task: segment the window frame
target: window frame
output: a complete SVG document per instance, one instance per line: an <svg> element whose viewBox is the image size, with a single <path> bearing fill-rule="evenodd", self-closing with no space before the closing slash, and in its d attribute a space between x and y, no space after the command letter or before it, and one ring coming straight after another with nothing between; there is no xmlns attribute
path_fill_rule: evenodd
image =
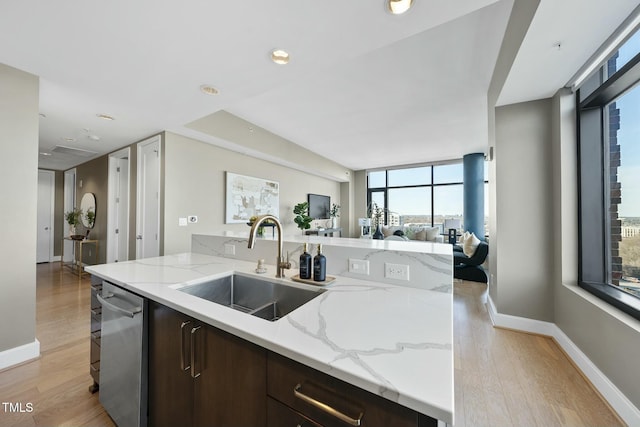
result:
<svg viewBox="0 0 640 427"><path fill-rule="evenodd" d="M610 186L608 171L610 166L609 159L609 138L605 132L609 131L607 106L635 88L640 87L640 52L622 67L605 79L606 64L595 74L589 80L585 87L595 88L581 100L581 88L576 93L577 147L578 163L578 285L582 288L640 321L640 299L620 289L611 282L611 262L610 258L611 220L609 212ZM594 206L599 206L597 213L593 211Z"/></svg>
<svg viewBox="0 0 640 427"><path fill-rule="evenodd" d="M430 213L425 213L431 216L431 225L433 228L435 219L434 190L437 187L443 187L455 185L464 185L463 178L461 181L457 181L438 183L434 183L434 168L440 166L463 164L463 159L436 163L408 165L401 167L368 170L366 175L367 195L367 207L371 206L372 192L384 192L385 207L383 219L384 224L388 224L388 213L389 209L388 190L391 189L416 188L428 187L430 190ZM420 168L423 167L430 167L430 183L426 184L419 184L390 186L389 183L389 171L401 169L407 169ZM382 171L383 169L385 173L385 187L369 187L369 173ZM486 185L489 180L484 180Z"/></svg>

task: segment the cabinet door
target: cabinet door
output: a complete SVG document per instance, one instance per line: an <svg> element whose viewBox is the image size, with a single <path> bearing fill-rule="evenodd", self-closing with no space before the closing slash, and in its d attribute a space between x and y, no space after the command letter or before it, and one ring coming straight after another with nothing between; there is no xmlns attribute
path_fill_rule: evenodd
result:
<svg viewBox="0 0 640 427"><path fill-rule="evenodd" d="M149 426L165 426L169 427L193 425L193 381L188 370L184 370L188 365L190 360L189 347L189 334L195 322L189 317L153 301L149 301L149 329L148 394Z"/></svg>
<svg viewBox="0 0 640 427"><path fill-rule="evenodd" d="M211 326L204 325L196 332L195 341L196 374L200 374L195 380L195 426L245 426L260 427L266 425L266 350Z"/></svg>

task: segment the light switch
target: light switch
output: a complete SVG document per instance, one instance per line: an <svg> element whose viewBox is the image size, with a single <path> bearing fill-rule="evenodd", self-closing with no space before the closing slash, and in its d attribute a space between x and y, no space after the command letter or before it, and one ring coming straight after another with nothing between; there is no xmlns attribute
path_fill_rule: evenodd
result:
<svg viewBox="0 0 640 427"><path fill-rule="evenodd" d="M369 275L369 260L351 259L348 260L349 264L349 272L352 273L365 275Z"/></svg>

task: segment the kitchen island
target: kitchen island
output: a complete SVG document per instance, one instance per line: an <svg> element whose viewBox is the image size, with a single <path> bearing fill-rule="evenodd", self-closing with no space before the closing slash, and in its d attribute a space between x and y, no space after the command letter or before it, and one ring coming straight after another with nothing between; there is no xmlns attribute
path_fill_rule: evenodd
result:
<svg viewBox="0 0 640 427"><path fill-rule="evenodd" d="M197 284L234 273L265 278L300 288L316 288L312 286L294 282L289 278L275 279L273 265L264 276L255 273L255 262L191 252L154 258L88 267L90 273L127 290L268 350L432 418L453 425L453 367L452 292L432 290L340 276L325 288L325 292L273 323L180 291L181 287ZM297 271L289 271L289 277Z"/></svg>

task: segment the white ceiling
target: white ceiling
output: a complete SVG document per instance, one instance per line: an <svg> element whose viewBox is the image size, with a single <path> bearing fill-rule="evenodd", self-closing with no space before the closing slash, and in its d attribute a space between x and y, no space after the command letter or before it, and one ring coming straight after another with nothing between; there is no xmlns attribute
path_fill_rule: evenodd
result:
<svg viewBox="0 0 640 427"><path fill-rule="evenodd" d="M458 158L467 153L487 150L487 92L513 0L416 0L410 12L397 17L386 12L383 0L365 0L309 2L277 0L216 1L118 0L99 2L94 0L0 1L0 62L40 76L40 137L40 152L50 152L57 144L104 154L163 130L195 135L185 124L223 109L293 142L356 170L387 166ZM635 7L639 0L542 0L498 102L504 104L548 97L566 82ZM40 168L65 169L84 162L86 158L56 154L40 158ZM269 59L269 52L275 47L289 50L292 60L286 67L273 64ZM205 82L221 90L218 96L206 96L198 90ZM116 117L111 123L96 117L100 112ZM92 134L101 137L99 142L89 138Z"/></svg>

